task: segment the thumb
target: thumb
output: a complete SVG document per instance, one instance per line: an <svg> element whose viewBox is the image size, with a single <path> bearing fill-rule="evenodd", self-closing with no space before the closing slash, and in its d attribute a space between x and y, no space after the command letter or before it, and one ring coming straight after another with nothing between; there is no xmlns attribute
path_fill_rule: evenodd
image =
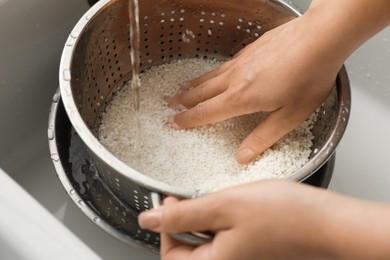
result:
<svg viewBox="0 0 390 260"><path fill-rule="evenodd" d="M176 203L164 203L164 205L159 208L144 212L139 215L139 223L142 228L149 229L155 232L172 233L180 232L217 230L228 227L227 226L224 215L221 209L218 205L222 203L218 200L218 196L210 195L207 195L194 199L183 200ZM168 198L165 200L172 200L172 198Z"/></svg>
<svg viewBox="0 0 390 260"><path fill-rule="evenodd" d="M297 120L289 119L293 117L289 113L285 113L283 109L280 109L276 111L271 113L247 136L241 144L237 151L236 155L236 159L238 163L243 164L248 163L252 161L259 155L275 143L286 134L294 129L300 122Z"/></svg>

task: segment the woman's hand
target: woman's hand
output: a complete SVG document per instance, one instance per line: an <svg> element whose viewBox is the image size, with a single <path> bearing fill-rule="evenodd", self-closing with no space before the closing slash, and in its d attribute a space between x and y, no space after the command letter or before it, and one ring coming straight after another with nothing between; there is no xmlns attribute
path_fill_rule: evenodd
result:
<svg viewBox="0 0 390 260"><path fill-rule="evenodd" d="M314 242L312 246L310 241L317 241L316 237L318 228L322 224L315 219L320 214L323 200L320 195L324 192L308 187L300 188L298 184L290 182L265 181L232 188L191 200L178 201L173 198L167 198L164 202L164 206L151 212L141 214L139 219L141 227L148 228L158 232L162 232L162 242L161 253L162 259L200 259L204 260L269 259L282 259L289 256L293 256L300 260L306 257L325 254L321 244ZM211 243L197 247L187 246L169 237L166 233L209 230L216 234ZM157 214L159 219L157 224L155 217ZM309 224L310 229L304 227Z"/></svg>
<svg viewBox="0 0 390 260"><path fill-rule="evenodd" d="M233 117L256 112L269 112L267 117L242 143L238 150L236 158L239 163L248 163L272 145L279 139L302 123L328 96L333 86L337 73L342 65L342 61L335 61L319 64L317 60L324 60L320 55L324 52L314 46L315 37L308 35L309 27L302 21L303 17L289 22L268 32L241 51L231 60L223 64L216 69L190 81L183 83L182 92L168 99L168 105L172 107L183 106L189 109L169 119L172 126L176 128L189 128L213 123Z"/></svg>
<svg viewBox="0 0 390 260"><path fill-rule="evenodd" d="M247 136L238 149L236 160L240 163L248 163L287 133L295 128L305 120L325 99L330 92L338 72L347 57L364 42L390 23L390 0L369 1L365 0L346 0L340 1L314 0L309 9L304 15L266 33L257 40L238 53L233 59L225 63L215 70L193 80L184 83L182 92L168 99L168 106L185 106L188 110L178 114L168 120L173 127L185 129L213 123L237 116L260 111L269 112L268 117L251 133Z"/></svg>
<svg viewBox="0 0 390 260"><path fill-rule="evenodd" d="M196 260L200 259L205 260L300 259L390 259L390 247L388 247L390 208L384 204L364 202L332 193L328 191L289 181L282 181L272 180L253 183L230 188L194 199L179 201L173 198L167 198L162 207L140 214L139 221L141 227L157 232L161 232L161 259L166 260ZM215 235L212 242L198 247L189 246L174 240L167 234L176 232L205 231L212 231Z"/></svg>

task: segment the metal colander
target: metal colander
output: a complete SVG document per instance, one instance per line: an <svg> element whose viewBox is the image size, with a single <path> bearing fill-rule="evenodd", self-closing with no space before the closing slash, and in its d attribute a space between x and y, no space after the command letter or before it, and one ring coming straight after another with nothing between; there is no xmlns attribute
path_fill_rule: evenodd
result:
<svg viewBox="0 0 390 260"><path fill-rule="evenodd" d="M143 175L122 162L108 151L97 139L102 112L115 94L131 77L129 26L128 0L101 0L84 15L73 29L65 44L60 66L60 90L65 109L72 125L89 151L89 162L112 192L123 202L138 213L151 207L153 195L173 195L180 198L191 198L199 195L197 191L171 186ZM230 0L225 1L195 0L140 0L140 67L142 72L153 66L184 58L213 58L230 57L269 30L294 18L299 15L299 11L290 4L276 0ZM349 116L350 100L349 83L344 67L339 73L333 92L321 107L318 119L313 130L315 137L311 158L309 163L288 178L298 181L304 180L317 170L331 157L345 130ZM185 39L188 31L191 31L190 42Z"/></svg>

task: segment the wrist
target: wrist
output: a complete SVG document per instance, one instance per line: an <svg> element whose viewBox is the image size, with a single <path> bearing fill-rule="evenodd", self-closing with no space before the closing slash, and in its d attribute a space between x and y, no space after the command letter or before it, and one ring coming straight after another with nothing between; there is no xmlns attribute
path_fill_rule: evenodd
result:
<svg viewBox="0 0 390 260"><path fill-rule="evenodd" d="M331 0L313 0L308 10L303 16L309 26L309 33L313 34L313 37L317 43L327 54L329 59L334 59L339 62L343 63L358 47L377 33L390 24L390 0L377 0L373 1L365 0L345 0L341 1Z"/></svg>

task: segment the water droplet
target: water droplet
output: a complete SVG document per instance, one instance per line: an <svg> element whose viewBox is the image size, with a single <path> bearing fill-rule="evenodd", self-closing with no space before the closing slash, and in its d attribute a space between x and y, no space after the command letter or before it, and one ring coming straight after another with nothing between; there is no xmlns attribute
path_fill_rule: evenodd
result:
<svg viewBox="0 0 390 260"><path fill-rule="evenodd" d="M69 35L69 36L66 43L66 46L72 46L75 44L77 37L78 39L78 34L73 32Z"/></svg>
<svg viewBox="0 0 390 260"><path fill-rule="evenodd" d="M59 155L55 153L53 154L51 154L51 159L56 162L60 161L59 160Z"/></svg>
<svg viewBox="0 0 390 260"><path fill-rule="evenodd" d="M65 69L64 71L63 69L63 79L66 81L70 81L71 79L71 71L69 69Z"/></svg>
<svg viewBox="0 0 390 260"><path fill-rule="evenodd" d="M49 128L48 131L48 138L49 140L53 140L54 138L54 132L53 128Z"/></svg>
<svg viewBox="0 0 390 260"><path fill-rule="evenodd" d="M75 42L75 39L71 37L69 37L66 42L66 46L73 46Z"/></svg>
<svg viewBox="0 0 390 260"><path fill-rule="evenodd" d="M87 15L85 18L87 19L85 20L90 20L92 18L91 15Z"/></svg>
<svg viewBox="0 0 390 260"><path fill-rule="evenodd" d="M60 94L59 93L55 93L57 94L54 94L52 101L55 103L59 103L58 102L60 98Z"/></svg>
<svg viewBox="0 0 390 260"><path fill-rule="evenodd" d="M70 195L74 195L75 194L75 190L73 189L72 188L69 192Z"/></svg>
<svg viewBox="0 0 390 260"><path fill-rule="evenodd" d="M99 223L100 222L100 218L98 217L94 217L93 220L95 223Z"/></svg>
<svg viewBox="0 0 390 260"><path fill-rule="evenodd" d="M80 206L85 207L85 202L83 200L79 200L78 202Z"/></svg>

